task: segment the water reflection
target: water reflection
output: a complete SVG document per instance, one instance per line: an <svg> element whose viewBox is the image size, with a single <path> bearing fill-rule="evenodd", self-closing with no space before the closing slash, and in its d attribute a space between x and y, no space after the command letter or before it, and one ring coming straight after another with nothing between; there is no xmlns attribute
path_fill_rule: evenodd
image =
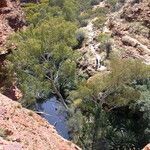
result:
<svg viewBox="0 0 150 150"><path fill-rule="evenodd" d="M43 112L45 113L41 115L52 125L55 126L56 129L59 134L66 139L69 139L69 136L67 127L65 123L66 121L67 114L64 107L63 106L57 99L56 97L51 97L51 98L43 102L37 103L36 106L37 111L42 112Z"/></svg>

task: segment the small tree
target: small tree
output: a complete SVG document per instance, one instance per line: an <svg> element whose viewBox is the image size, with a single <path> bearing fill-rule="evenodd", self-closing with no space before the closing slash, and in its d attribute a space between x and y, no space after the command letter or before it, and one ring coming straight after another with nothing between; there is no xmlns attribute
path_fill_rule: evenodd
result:
<svg viewBox="0 0 150 150"><path fill-rule="evenodd" d="M110 35L105 33L100 33L98 37L98 40L101 44L101 48L103 48L106 52L106 59L109 58L110 53L112 50L110 38Z"/></svg>

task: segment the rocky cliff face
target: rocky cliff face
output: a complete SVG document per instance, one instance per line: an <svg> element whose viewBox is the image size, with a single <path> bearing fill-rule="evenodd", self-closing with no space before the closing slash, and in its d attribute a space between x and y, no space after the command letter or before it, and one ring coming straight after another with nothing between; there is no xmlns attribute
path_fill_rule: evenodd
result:
<svg viewBox="0 0 150 150"><path fill-rule="evenodd" d="M24 15L20 7L20 5L18 1L16 0L0 0L0 72L4 72L5 70L5 59L8 52L8 50L6 46L6 41L9 35L14 32L21 29L25 24ZM11 85L9 89L8 87L6 92L5 90L5 94L7 95L14 100L16 100L20 98L20 95L18 98L18 90L15 85ZM0 88L5 86L5 82L7 79L7 77L5 73L1 74L0 75Z"/></svg>
<svg viewBox="0 0 150 150"><path fill-rule="evenodd" d="M150 0L124 0L121 4L121 6L118 2L119 7L114 10L113 12L109 10L106 16L106 21L104 25L101 29L94 28L92 22L98 18L96 17L91 20L89 20L89 24L85 27L81 28L86 31L86 33L88 36L87 41L85 41L85 45L78 51L81 51L83 55L82 58L79 63L79 67L90 76L96 73L96 72L107 71L107 63L108 63L106 51L107 50L102 47L102 43L97 41L97 38L99 34L107 34L111 36L110 42L109 45L107 43L107 47L110 46L109 50L114 51L121 52L121 56L124 58L130 57L141 60L147 64L150 64ZM100 5L95 5L92 10L96 10L98 8L108 8L107 1L103 1L98 4ZM104 63L104 67L102 64L99 68L98 65L100 62Z"/></svg>
<svg viewBox="0 0 150 150"><path fill-rule="evenodd" d="M0 150L80 150L80 148L73 144L73 143L66 140L59 136L53 126L49 125L49 123L34 112L21 107L20 103L15 102L8 98L0 94Z"/></svg>
<svg viewBox="0 0 150 150"><path fill-rule="evenodd" d="M53 126L52 126L44 119L32 111L28 110L24 108L18 103L13 101L4 95L0 94L0 150L81 150L71 142L66 140L59 136ZM0 73L5 66L5 59L7 51L8 50L6 46L6 41L9 35L14 32L21 29L25 24L24 15L20 8L20 5L17 0L0 0ZM20 95L16 86L12 85L5 94L9 96L15 100L20 98ZM3 80L0 75L0 88Z"/></svg>
<svg viewBox="0 0 150 150"><path fill-rule="evenodd" d="M9 33L11 33L20 29L25 25L24 17L23 13L20 8L19 2L16 0L1 0L0 3L0 54L2 54L6 52L6 48L5 46L7 37L11 34Z"/></svg>
<svg viewBox="0 0 150 150"><path fill-rule="evenodd" d="M145 63L150 64L150 1L148 0L139 0L141 1L135 0L127 0L121 9L110 15L109 19L108 24L107 24L110 31L114 40L114 47L117 49L122 49L124 52L124 57L131 57L140 59L145 62Z"/></svg>

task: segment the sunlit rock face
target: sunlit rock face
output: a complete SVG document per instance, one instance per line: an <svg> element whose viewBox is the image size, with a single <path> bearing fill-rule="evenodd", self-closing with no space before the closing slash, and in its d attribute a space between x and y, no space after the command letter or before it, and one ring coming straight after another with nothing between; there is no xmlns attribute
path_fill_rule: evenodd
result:
<svg viewBox="0 0 150 150"><path fill-rule="evenodd" d="M7 7L7 1L6 0L2 0L1 2L0 0L0 8Z"/></svg>
<svg viewBox="0 0 150 150"><path fill-rule="evenodd" d="M132 57L141 60L146 64L150 64L150 1L148 0L127 0L119 11L116 12L111 14L107 23L107 25L111 32L114 42L114 48L117 49L123 49L124 51L123 58Z"/></svg>
<svg viewBox="0 0 150 150"><path fill-rule="evenodd" d="M6 52L6 41L9 35L13 32L21 29L25 24L24 15L20 7L20 3L18 1L14 0L0 0L0 55L2 52L3 54L5 50Z"/></svg>
<svg viewBox="0 0 150 150"><path fill-rule="evenodd" d="M6 64L5 58L6 60L6 56L10 51L6 45L6 42L10 34L23 28L25 25L24 15L21 9L19 1L15 0L0 0L0 71L1 73L4 69ZM11 87L7 88L7 91L5 92L9 93L7 95L11 98L15 100L17 100L21 98L21 93L17 88L12 85ZM0 88L4 86L5 84L5 78L4 76L0 78ZM14 46L13 43L12 46Z"/></svg>
<svg viewBox="0 0 150 150"><path fill-rule="evenodd" d="M50 125L47 121L38 115L34 112L26 109L21 106L18 102L13 101L10 99L1 94L0 95L0 149L5 150L81 150L81 149L71 142L66 140L60 136L58 134L54 128L54 127Z"/></svg>
<svg viewBox="0 0 150 150"><path fill-rule="evenodd" d="M150 150L150 143L146 145L142 150Z"/></svg>

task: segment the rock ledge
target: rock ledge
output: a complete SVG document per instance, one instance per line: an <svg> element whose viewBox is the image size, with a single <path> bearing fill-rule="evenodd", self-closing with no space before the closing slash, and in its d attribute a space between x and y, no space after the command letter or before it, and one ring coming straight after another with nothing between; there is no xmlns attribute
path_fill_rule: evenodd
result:
<svg viewBox="0 0 150 150"><path fill-rule="evenodd" d="M81 150L81 149L71 142L64 139L60 136L57 133L53 126L49 125L49 123L38 115L32 111L26 109L21 107L20 103L13 101L5 96L1 94L0 95L0 150Z"/></svg>

